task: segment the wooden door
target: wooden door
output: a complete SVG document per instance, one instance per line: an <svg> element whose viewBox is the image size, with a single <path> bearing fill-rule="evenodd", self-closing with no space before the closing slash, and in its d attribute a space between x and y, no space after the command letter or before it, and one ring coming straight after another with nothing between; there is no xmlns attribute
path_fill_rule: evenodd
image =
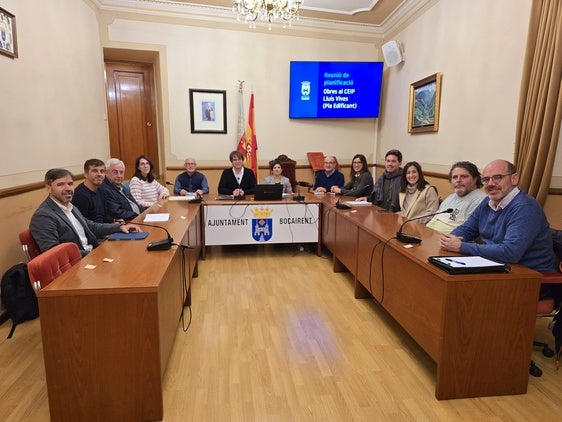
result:
<svg viewBox="0 0 562 422"><path fill-rule="evenodd" d="M135 171L135 159L142 154L148 156L154 164L154 173L159 178L160 172L157 139L155 102L152 64L105 61L110 146L111 157L120 158L125 164L125 179L130 179Z"/></svg>

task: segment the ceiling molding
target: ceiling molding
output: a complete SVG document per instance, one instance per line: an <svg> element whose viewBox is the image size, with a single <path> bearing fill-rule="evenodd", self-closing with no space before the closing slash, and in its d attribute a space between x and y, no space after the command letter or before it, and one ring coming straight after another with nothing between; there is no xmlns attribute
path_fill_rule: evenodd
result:
<svg viewBox="0 0 562 422"><path fill-rule="evenodd" d="M428 3L434 3L440 0L403 0L386 18L383 23L379 25L345 20L333 19L310 18L301 16L299 20L293 22L291 28L284 28L279 24L274 24L272 30L277 35L302 36L310 36L348 40L355 39L361 42L372 42L379 44L392 32L396 32L406 23L411 22ZM249 29L243 21L236 21L236 16L230 7L217 6L174 0L87 0L97 7L100 11L142 15L144 20L151 20L150 17L155 17L154 21L158 21L162 18L171 18L207 26L213 22L218 23L221 28L243 31L268 32L267 25L258 23L256 29ZM371 6L374 7L378 1L374 1Z"/></svg>

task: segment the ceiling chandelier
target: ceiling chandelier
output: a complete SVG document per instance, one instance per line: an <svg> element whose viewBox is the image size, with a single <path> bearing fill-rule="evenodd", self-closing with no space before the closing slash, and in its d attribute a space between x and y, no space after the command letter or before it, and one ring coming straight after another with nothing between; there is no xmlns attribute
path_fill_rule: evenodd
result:
<svg viewBox="0 0 562 422"><path fill-rule="evenodd" d="M282 20L284 28L291 25L291 20L299 20L299 10L303 3L303 0L234 0L233 5L233 11L237 13L237 20L240 20L240 16L244 16L246 22L252 29L256 27L256 20L268 22L268 29L271 31L272 23L277 20Z"/></svg>

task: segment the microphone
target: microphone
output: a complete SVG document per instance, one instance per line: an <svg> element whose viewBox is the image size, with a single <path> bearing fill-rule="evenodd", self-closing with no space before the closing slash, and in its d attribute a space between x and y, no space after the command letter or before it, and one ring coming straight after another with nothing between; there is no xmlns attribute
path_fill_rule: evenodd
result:
<svg viewBox="0 0 562 422"><path fill-rule="evenodd" d="M446 210L414 218L410 219L406 221L401 225L399 230L396 234L396 239L403 243L415 243L413 244L421 243L421 239L417 237L403 233L402 230L406 223L416 220L423 219L423 218L432 217L439 214L446 213L452 213L454 208L448 208Z"/></svg>
<svg viewBox="0 0 562 422"><path fill-rule="evenodd" d="M300 194L300 185L296 184L297 194L295 195L293 195L293 200L298 201L296 202L304 201L304 196Z"/></svg>
<svg viewBox="0 0 562 422"><path fill-rule="evenodd" d="M161 226L149 224L141 223L135 223L136 225L157 228L164 230L167 234L167 238L151 242L148 243L146 249L150 251L163 250L169 250L173 243L173 239L167 229Z"/></svg>
<svg viewBox="0 0 562 422"><path fill-rule="evenodd" d="M335 205L337 209L350 209L352 208L348 205L340 202L340 200L339 198Z"/></svg>
<svg viewBox="0 0 562 422"><path fill-rule="evenodd" d="M202 196L199 194L197 192L195 198L188 201L188 203L201 203L202 201Z"/></svg>

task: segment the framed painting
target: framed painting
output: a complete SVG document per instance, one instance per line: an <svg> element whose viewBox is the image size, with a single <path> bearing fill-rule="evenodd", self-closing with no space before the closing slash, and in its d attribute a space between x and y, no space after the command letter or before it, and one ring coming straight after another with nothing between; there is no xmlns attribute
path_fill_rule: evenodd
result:
<svg viewBox="0 0 562 422"><path fill-rule="evenodd" d="M12 58L18 58L17 44L16 23L15 16L9 12L2 8L0 8L0 54L2 54Z"/></svg>
<svg viewBox="0 0 562 422"><path fill-rule="evenodd" d="M431 132L437 132L439 127L439 109L441 89L441 73L436 73L425 78L410 85L409 117L408 122L408 132L412 133Z"/></svg>
<svg viewBox="0 0 562 422"><path fill-rule="evenodd" d="M226 91L216 90L189 89L191 133L227 133L226 96Z"/></svg>

